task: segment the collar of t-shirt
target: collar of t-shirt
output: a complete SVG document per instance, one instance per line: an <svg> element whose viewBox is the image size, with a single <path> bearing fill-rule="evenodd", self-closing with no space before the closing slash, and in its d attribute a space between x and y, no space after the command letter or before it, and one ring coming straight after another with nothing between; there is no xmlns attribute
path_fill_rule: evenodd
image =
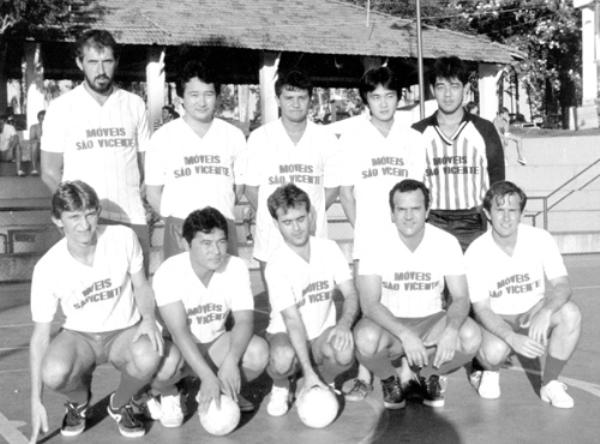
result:
<svg viewBox="0 0 600 444"><path fill-rule="evenodd" d="M438 134L441 140L447 145L452 145L455 140L459 137L462 131L468 123L472 121L471 114L466 112L463 113L462 119L458 127L453 134L449 138L441 129L437 117L437 111L433 114L432 119L433 127Z"/></svg>

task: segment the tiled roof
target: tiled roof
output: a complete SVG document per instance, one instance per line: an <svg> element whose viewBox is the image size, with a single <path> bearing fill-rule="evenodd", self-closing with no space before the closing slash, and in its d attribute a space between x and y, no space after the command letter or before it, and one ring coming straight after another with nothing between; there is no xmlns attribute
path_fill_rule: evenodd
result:
<svg viewBox="0 0 600 444"><path fill-rule="evenodd" d="M337 0L98 0L103 10L97 26L113 31L121 44L153 44L171 46L185 44L197 46L219 46L250 49L327 54L338 54L413 58L417 55L415 22L375 12L370 14L370 23L367 28L365 9ZM456 55L466 60L478 62L505 63L512 61L517 51L510 47L491 42L482 36L474 36L432 27L423 27L423 58L435 58L445 55Z"/></svg>

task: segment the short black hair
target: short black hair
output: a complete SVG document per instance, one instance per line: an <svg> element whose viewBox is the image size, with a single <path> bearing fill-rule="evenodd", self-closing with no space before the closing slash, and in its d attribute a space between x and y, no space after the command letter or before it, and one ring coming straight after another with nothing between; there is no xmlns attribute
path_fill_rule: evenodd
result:
<svg viewBox="0 0 600 444"><path fill-rule="evenodd" d="M191 60L184 64L183 67L178 74L176 82L176 92L179 97L183 97L186 85L192 78L197 78L204 83L214 85L215 92L218 96L220 93L221 85L217 80L216 75L212 68L198 60Z"/></svg>
<svg viewBox="0 0 600 444"><path fill-rule="evenodd" d="M196 210L189 214L184 221L182 229L182 235L189 245L191 245L192 241L198 232L209 234L215 229L219 229L223 231L227 239L228 237L228 228L227 221L220 211L212 207L208 206L202 209Z"/></svg>
<svg viewBox="0 0 600 444"><path fill-rule="evenodd" d="M311 204L310 199L307 193L292 183L288 183L277 188L268 198L267 203L269 212L272 217L277 220L277 210L281 208L285 209L286 211L290 208L294 208L300 205L304 205L308 213L310 210Z"/></svg>
<svg viewBox="0 0 600 444"><path fill-rule="evenodd" d="M83 32L76 41L76 52L78 60L83 60L84 50L87 47L92 47L98 49L110 48L112 50L114 58L118 60L119 54L119 46L111 33L105 30L97 29L94 29Z"/></svg>
<svg viewBox="0 0 600 444"><path fill-rule="evenodd" d="M73 181L64 181L59 184L52 197L52 215L55 219L59 219L64 211L84 211L89 209L97 211L100 207L100 202L97 194L91 186L84 182L79 180Z"/></svg>
<svg viewBox="0 0 600 444"><path fill-rule="evenodd" d="M389 195L389 203L392 213L394 209L394 197L397 192L400 193L409 192L418 190L422 191L424 197L424 201L426 210L429 209L430 203L430 195L429 190L423 182L417 180L411 179L405 179L398 183L390 190Z"/></svg>
<svg viewBox="0 0 600 444"><path fill-rule="evenodd" d="M509 181L498 181L491 185L491 186L486 193L483 200L483 208L490 212L493 200L498 204L501 204L507 196L515 195L520 198L520 210L523 211L527 202L527 197L524 191L514 183Z"/></svg>
<svg viewBox="0 0 600 444"><path fill-rule="evenodd" d="M435 60L432 68L429 73L429 82L431 86L435 86L437 79L445 79L450 80L454 78L458 79L463 85L466 85L468 81L469 75L465 65L461 59L455 56L448 57L441 57Z"/></svg>
<svg viewBox="0 0 600 444"><path fill-rule="evenodd" d="M360 96L364 103L367 104L367 94L373 91L380 85L387 89L395 91L400 99L401 93L401 89L399 81L397 77L391 69L386 66L382 66L382 67L370 69L360 78L359 89Z"/></svg>
<svg viewBox="0 0 600 444"><path fill-rule="evenodd" d="M278 77L275 83L275 92L277 97L279 98L283 89L300 90L307 90L309 97L312 97L312 92L313 86L311 80L305 72L298 70L293 70L288 72L278 74Z"/></svg>

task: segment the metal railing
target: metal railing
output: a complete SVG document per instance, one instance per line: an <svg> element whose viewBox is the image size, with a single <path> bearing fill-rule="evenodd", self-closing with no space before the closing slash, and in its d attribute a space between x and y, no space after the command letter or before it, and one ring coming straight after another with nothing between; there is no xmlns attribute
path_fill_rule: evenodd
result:
<svg viewBox="0 0 600 444"><path fill-rule="evenodd" d="M547 230L548 228L548 213L560 203L575 193L584 189L600 177L600 173L597 174L583 184L576 188L570 190L550 205L548 200L564 189L565 187L573 182L596 165L600 163L600 158L598 158L588 166L560 185L547 195L545 196L534 196L528 197L528 200L542 200L542 210L532 213L526 214L525 217L531 218L533 226L536 226L536 220L539 215L543 215L543 228Z"/></svg>

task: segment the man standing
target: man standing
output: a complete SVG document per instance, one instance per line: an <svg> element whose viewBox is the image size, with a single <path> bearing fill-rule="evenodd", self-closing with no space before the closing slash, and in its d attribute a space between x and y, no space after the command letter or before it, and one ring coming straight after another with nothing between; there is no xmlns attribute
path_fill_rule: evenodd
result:
<svg viewBox="0 0 600 444"><path fill-rule="evenodd" d="M470 360L479 348L481 338L478 326L468 317L469 301L463 258L458 242L453 236L425 222L429 211L429 192L422 182L406 179L393 187L388 194L393 223L383 243L362 257L359 263L357 284L363 316L354 329L358 360L381 379L385 406L388 410L405 407L404 392L393 364L405 356L409 364L420 373L425 404L434 407L444 406L445 378L440 375L456 369ZM443 311L442 292L446 284L452 301Z"/></svg>
<svg viewBox="0 0 600 444"><path fill-rule="evenodd" d="M0 162L11 162L14 158L16 154L16 148L19 143L18 135L15 128L9 123L6 115L0 116Z"/></svg>
<svg viewBox="0 0 600 444"><path fill-rule="evenodd" d="M273 416L283 416L289 409L288 401L290 389L288 380L293 377L301 370L304 377L303 391L316 385L324 386L323 382L332 385L336 376L351 366L354 361L354 347L351 329L358 312L358 301L350 270L344 256L334 241L311 236L309 230L314 214L310 212L311 205L308 194L293 184L287 184L276 189L268 199L268 209L284 241L268 260L265 273L271 307L271 317L267 332L267 339L271 347L268 371L273 380L273 387L266 411ZM341 317L336 322L336 309L333 299L336 288L341 291L344 301Z"/></svg>
<svg viewBox="0 0 600 444"><path fill-rule="evenodd" d="M339 182L337 178L338 143L334 135L324 127L315 125L307 119L312 92L312 83L306 75L298 71L292 71L285 74L280 74L274 86L281 115L281 119L266 124L252 132L248 140L248 159L245 179L247 199L256 211L256 228L254 248L254 257L260 261L262 270L272 252L283 243L281 235L275 226L267 208L266 199L278 186L292 182L309 194L313 206L315 226L311 230L319 237L326 237L327 233L326 209L337 196Z"/></svg>
<svg viewBox="0 0 600 444"><path fill-rule="evenodd" d="M117 87L113 81L118 62L117 45L111 34L103 30L91 30L82 34L78 40L76 62L84 77L83 83L51 102L44 121L41 152L42 180L53 192L62 180L82 179L89 183L99 195L103 209L101 222L109 224L119 223L129 225L139 237L146 262L149 254L149 236L141 194L143 155L149 139L149 129L144 102L141 98Z"/></svg>
<svg viewBox="0 0 600 444"><path fill-rule="evenodd" d="M168 371L163 368L159 374L160 380L154 381L153 387L161 392L160 408L160 421L166 427L178 427L183 421L179 395L174 383L187 374L197 376L201 382L198 400L200 413L206 411L212 400L219 402L220 393L224 393L238 402L241 412L254 411L255 405L241 394L244 385L259 376L267 365L268 357L268 346L265 340L253 334L253 316L254 302L251 291L249 274L243 259L227 254L228 223L223 215L215 208L208 207L192 212L184 221L182 229L183 236L190 250L174 256L163 262L156 272L153 281L157 304L162 318L172 337L174 343L185 360L185 364L172 372L171 379L160 373ZM230 312L234 321L232 329L226 330L226 322Z"/></svg>
<svg viewBox="0 0 600 444"><path fill-rule="evenodd" d="M429 77L431 91L437 101L438 109L433 115L413 125L414 128L423 134L427 144L426 155L427 165L425 183L431 191L431 209L428 222L455 235L464 251L471 242L486 230L486 221L481 209L483 197L491 184L497 181L504 180L505 170L502 144L494 125L490 122L475 115L465 112L463 105L464 92L468 81L468 73L462 61L457 56L437 58Z"/></svg>
<svg viewBox="0 0 600 444"><path fill-rule="evenodd" d="M494 184L486 194L483 204L485 213L493 228L473 242L465 254L470 295L476 317L483 327L483 342L476 359L485 370L472 372L471 381L482 398L495 399L500 396L499 369L511 352L529 358L540 358L546 354L540 392L541 399L557 408L572 408L575 402L566 392L566 386L558 381L558 377L576 347L581 330L581 314L578 308L570 299L572 294L565 266L556 244L549 233L541 229L522 224L521 219L527 198L524 192L512 182L502 181Z"/></svg>
<svg viewBox="0 0 600 444"><path fill-rule="evenodd" d="M423 180L425 171L425 141L419 132L403 124L394 117L400 96L400 85L394 73L387 66L366 71L360 82L359 91L362 99L370 111L370 118L356 119L355 125L342 134L340 143L344 151L345 168L342 173L340 192L341 203L350 222L354 228L353 256L356 268L362 255L374 245L381 245L375 239L390 222L387 194L393 185L404 178ZM357 378L344 386L346 399L352 401L363 399L371 389L371 375L360 365ZM404 371L403 383L407 383L410 375Z"/></svg>
<svg viewBox="0 0 600 444"><path fill-rule="evenodd" d="M43 122L45 117L46 111L44 110L40 110L37 115L38 123L31 126L30 131L29 139L29 143L31 163L31 175L39 175L38 164L39 160L41 143L41 139L43 132Z"/></svg>
<svg viewBox="0 0 600 444"><path fill-rule="evenodd" d="M99 365L108 361L122 374L118 388L110 395L108 413L117 422L120 433L129 438L144 436L145 432L144 424L132 413L131 399L153 376L158 367L163 345L161 335L156 326L153 294L143 269L143 260L139 242L131 229L121 226L102 226L97 223L101 209L98 197L90 186L80 181L60 183L52 199L52 220L66 236L51 248L37 263L33 273L31 295L31 308L34 325L30 346L32 442L35 442L40 430L48 432L48 420L42 397L44 385L67 396L66 411L61 428L62 436L76 436L84 431L86 424L86 412L90 405L92 372ZM51 339L52 322L59 304L66 319L59 334Z"/></svg>
<svg viewBox="0 0 600 444"><path fill-rule="evenodd" d="M181 235L183 220L194 210L210 206L216 208L226 217L228 224L228 253L237 255L237 241L234 212L236 197L241 197L243 190L242 177L244 152L246 144L242 131L225 121L215 118L220 88L213 72L198 62L193 61L185 65L177 80L177 92L183 99L184 117L166 123L153 134L146 156L146 179L148 200L155 211L165 218L165 229L163 247L165 259L184 251L186 242Z"/></svg>

